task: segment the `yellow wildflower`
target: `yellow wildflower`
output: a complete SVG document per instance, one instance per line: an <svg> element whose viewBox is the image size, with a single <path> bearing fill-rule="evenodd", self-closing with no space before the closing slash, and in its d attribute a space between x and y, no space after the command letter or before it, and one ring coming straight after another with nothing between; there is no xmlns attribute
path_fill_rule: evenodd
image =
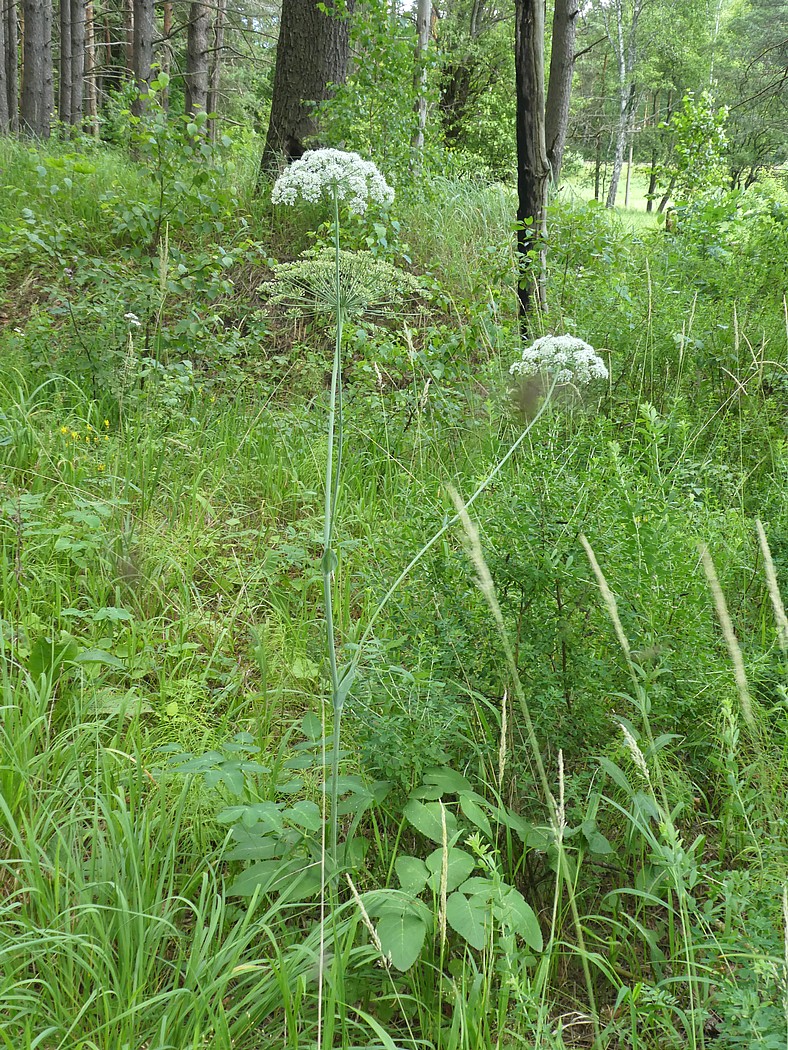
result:
<svg viewBox="0 0 788 1050"><path fill-rule="evenodd" d="M60 427L60 431L63 435L68 434L69 430L68 426L64 425Z"/></svg>
<svg viewBox="0 0 788 1050"><path fill-rule="evenodd" d="M104 426L105 428L109 428L109 421L110 420L106 419L104 421Z"/></svg>

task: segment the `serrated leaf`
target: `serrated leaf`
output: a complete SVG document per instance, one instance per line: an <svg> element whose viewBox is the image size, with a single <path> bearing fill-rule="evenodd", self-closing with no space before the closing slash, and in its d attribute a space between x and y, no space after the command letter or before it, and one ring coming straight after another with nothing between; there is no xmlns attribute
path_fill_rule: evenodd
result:
<svg viewBox="0 0 788 1050"><path fill-rule="evenodd" d="M476 827L483 831L488 838L492 839L492 831L489 819L477 802L466 793L461 793L459 797L460 808L467 819Z"/></svg>
<svg viewBox="0 0 788 1050"><path fill-rule="evenodd" d="M447 850L447 891L452 891L467 879L475 866L474 858L467 852L458 848L452 847ZM440 891L441 873L443 862L443 848L438 848L426 858L426 865L431 874L429 882L431 888L436 892Z"/></svg>
<svg viewBox="0 0 788 1050"><path fill-rule="evenodd" d="M486 927L488 916L488 908L484 901L478 896L468 897L459 892L454 892L448 897L446 907L446 918L449 925L470 945L480 951L484 948L487 940Z"/></svg>
<svg viewBox="0 0 788 1050"><path fill-rule="evenodd" d="M378 920L376 928L384 953L391 958L392 965L402 972L408 970L419 958L427 934L427 924L424 918L406 902L400 910L389 905Z"/></svg>
<svg viewBox="0 0 788 1050"><path fill-rule="evenodd" d="M406 893L415 896L421 893L425 887L429 878L429 870L422 859L402 854L397 857L395 864L395 870L399 879L402 890Z"/></svg>
<svg viewBox="0 0 788 1050"><path fill-rule="evenodd" d="M441 805L437 802L423 803L415 799L410 799L403 810L403 814L406 818L421 834L435 842L441 844L443 840ZM447 836L450 840L458 829L457 820L453 813L445 809L445 816Z"/></svg>

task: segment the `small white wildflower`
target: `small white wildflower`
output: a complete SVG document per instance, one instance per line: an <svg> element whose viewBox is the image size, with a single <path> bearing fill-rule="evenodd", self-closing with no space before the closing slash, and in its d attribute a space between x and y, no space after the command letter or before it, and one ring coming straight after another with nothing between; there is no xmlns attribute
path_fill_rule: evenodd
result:
<svg viewBox="0 0 788 1050"><path fill-rule="evenodd" d="M323 199L332 201L335 193L339 201L344 201L352 211L363 215L370 201L388 205L393 201L394 193L373 163L365 160L357 153L331 149L321 149L306 152L280 175L272 189L272 203L294 205L299 198L310 203L316 203Z"/></svg>
<svg viewBox="0 0 788 1050"><path fill-rule="evenodd" d="M577 385L585 385L596 379L607 379L608 370L603 360L592 346L580 339L569 335L554 336L549 335L536 340L530 347L523 350L521 360L512 364L509 371L513 375L531 377L546 372L554 376L559 384L573 383Z"/></svg>
<svg viewBox="0 0 788 1050"><path fill-rule="evenodd" d="M132 312L129 312L124 315L124 319L130 327L142 327L141 323L137 315Z"/></svg>

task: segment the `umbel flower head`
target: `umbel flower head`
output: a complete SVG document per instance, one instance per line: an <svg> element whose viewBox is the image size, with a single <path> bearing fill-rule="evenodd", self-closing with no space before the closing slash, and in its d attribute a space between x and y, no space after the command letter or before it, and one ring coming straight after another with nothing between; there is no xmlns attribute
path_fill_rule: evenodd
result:
<svg viewBox="0 0 788 1050"><path fill-rule="evenodd" d="M510 373L516 376L531 377L546 373L554 377L558 384L586 385L595 379L607 379L608 370L603 360L589 344L578 338L569 335L549 336L538 339L522 352L522 358L511 365Z"/></svg>
<svg viewBox="0 0 788 1050"><path fill-rule="evenodd" d="M273 187L272 200L274 204L294 205L299 198L312 204L324 200L333 201L335 193L338 200L345 202L351 210L359 214L364 213L370 201L388 205L394 200L394 192L372 162L366 161L357 153L331 149L321 149L306 152L283 171Z"/></svg>

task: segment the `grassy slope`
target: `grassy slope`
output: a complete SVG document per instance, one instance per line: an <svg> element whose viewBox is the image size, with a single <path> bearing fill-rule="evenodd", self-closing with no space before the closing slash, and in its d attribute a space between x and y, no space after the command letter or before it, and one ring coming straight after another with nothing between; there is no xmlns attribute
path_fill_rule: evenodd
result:
<svg viewBox="0 0 788 1050"><path fill-rule="evenodd" d="M256 206L241 206L220 236L236 289L213 284L216 233L203 242L172 226L168 271L184 266L150 330L170 371L141 371L145 337L122 314L151 307L163 264L128 254L135 239L122 204L153 199L139 173L112 154L91 154L89 173L53 158L45 176L19 147L5 146L1 223L8 229L2 356L2 685L0 997L7 1005L1 1035L12 1047L314 1046L319 945L314 904L226 893L246 862L226 859L227 803L275 801L303 713L321 714L324 687L318 571L326 363L319 334L256 320L247 298L262 249L236 247L243 238L283 256L301 232ZM537 965L520 943L491 934L485 954L437 942L405 976L377 967L352 897L339 910L325 1017L337 1015L336 1045L381 1045L376 1023L405 1046L411 1032L440 1047L571 1043L591 1030L589 1021L556 1036L557 1018L593 1014L578 955L578 921L592 964L599 1019L609 1045L685 1045L706 1023L687 1009L713 985L726 1048L746 1043L749 1023L770 1037L783 1023L772 1008L780 947L770 890L783 876L778 852L758 845L759 830L779 836L783 678L751 519L763 517L782 567L785 459L778 400L786 350L779 304L743 294L736 308L717 271L659 239L635 244L626 229L578 204L560 206L552 255L553 327L574 330L610 353L612 384L589 400L555 405L474 509L524 686L500 748L500 698L512 682L458 534L450 534L410 576L383 615L347 715L348 771L395 782L392 796L363 826L370 850L355 876L361 890L395 884L395 855L433 850L401 819L402 803L427 768L451 761L482 793L543 824L521 721L527 704L554 784L562 749L569 827L587 829L546 854L499 833L498 874L520 887L540 916L547 946ZM388 584L448 513L447 480L470 494L522 430L507 405L504 372L514 345L507 194L441 182L428 200L400 204L401 235L418 270L436 278L430 316L413 331L351 333L336 622L345 645L358 636ZM756 729L745 722L698 561L697 540L708 542L733 609L756 699ZM609 578L634 653L630 674L577 537L587 534ZM198 756L214 748L227 776L215 783L169 770L161 745ZM614 716L630 718L651 766L652 787L641 783ZM243 757L263 760L268 772L248 771L239 796L225 744L239 733ZM320 769L310 767L296 798L319 801ZM581 873L569 890L554 879L564 853ZM594 756L603 752L622 769L603 785ZM615 853L593 838L595 810ZM197 372L178 370L188 347Z"/></svg>

